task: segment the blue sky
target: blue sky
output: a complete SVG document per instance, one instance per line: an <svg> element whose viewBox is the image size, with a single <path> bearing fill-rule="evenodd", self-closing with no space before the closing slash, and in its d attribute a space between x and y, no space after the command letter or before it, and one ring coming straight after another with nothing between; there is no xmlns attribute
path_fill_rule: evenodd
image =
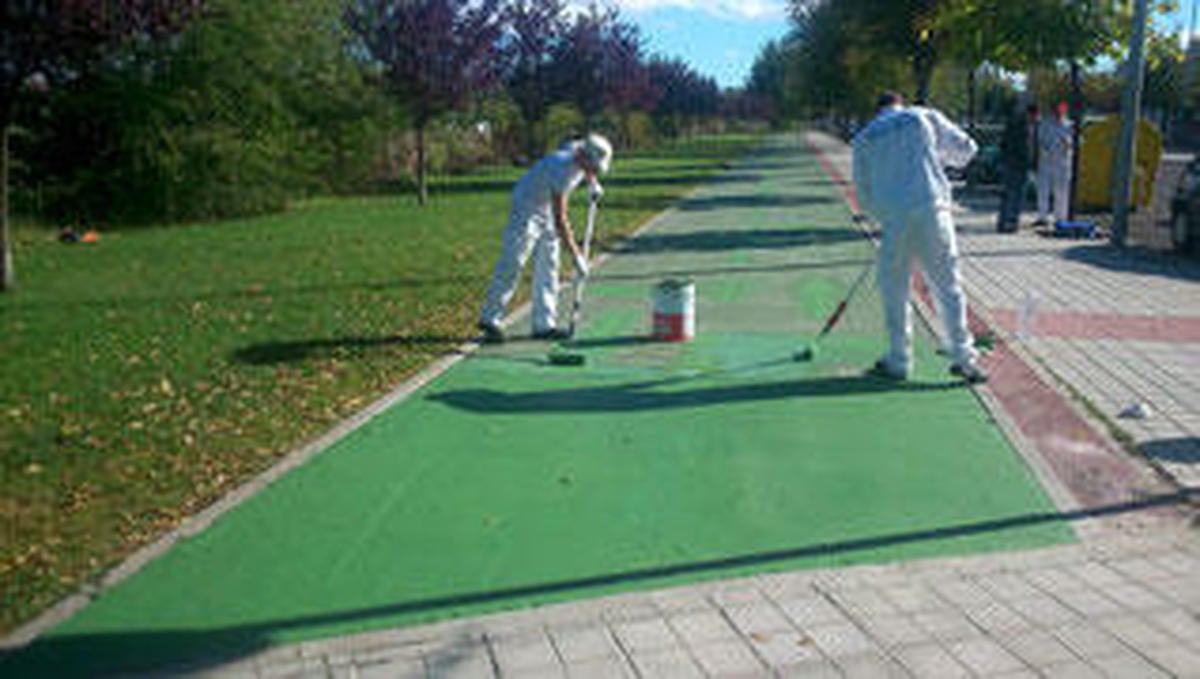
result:
<svg viewBox="0 0 1200 679"><path fill-rule="evenodd" d="M682 59L703 75L714 77L721 87L739 87L743 85L755 58L767 41L783 37L789 29L786 13L787 0L601 0L606 4L613 4L620 8L623 16L638 26L646 40L648 52ZM1191 24L1193 7L1199 0L1180 0L1178 10L1170 15L1156 18L1158 29L1167 32L1179 32L1181 39ZM576 4L586 4L586 0L577 0Z"/></svg>
<svg viewBox="0 0 1200 679"><path fill-rule="evenodd" d="M622 15L641 29L649 53L679 58L688 63L700 74L715 78L721 87L739 87L743 85L756 57L767 41L781 37L789 30L785 0L608 0L620 8Z"/></svg>
<svg viewBox="0 0 1200 679"><path fill-rule="evenodd" d="M1160 30L1172 32L1178 31L1182 35L1191 28L1193 5L1195 5L1197 0L1181 0L1179 3L1180 7L1178 11L1169 16L1159 21ZM1200 22L1200 15L1197 18L1199 24Z"/></svg>

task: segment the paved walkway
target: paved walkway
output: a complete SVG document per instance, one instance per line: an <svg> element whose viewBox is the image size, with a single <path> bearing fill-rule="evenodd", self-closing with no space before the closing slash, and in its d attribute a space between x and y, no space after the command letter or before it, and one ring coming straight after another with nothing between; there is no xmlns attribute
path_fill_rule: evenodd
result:
<svg viewBox="0 0 1200 679"><path fill-rule="evenodd" d="M994 380L975 392L1046 488L1059 511L1008 519L1008 528L1069 519L1081 541L1070 545L1005 553L767 574L544 606L512 612L275 647L195 674L222 677L957 677L1200 677L1200 540L1183 499L1199 488L1200 280L1195 263L1112 249L1102 243L1043 239L1030 233L999 237L990 229L994 206L964 198L958 218L975 331L996 334L996 349L986 358ZM803 140L853 206L846 147L830 137L810 134ZM741 234L750 246L772 253L771 231ZM1133 403L1141 404L1140 419L1120 416ZM689 247L702 252L707 242L690 236ZM778 246L779 270L790 270ZM687 236L669 231L659 239Z"/></svg>
<svg viewBox="0 0 1200 679"><path fill-rule="evenodd" d="M992 231L993 205L966 200L957 217L976 331L995 331L999 348L987 359L995 379L979 392L1008 434L1021 447L1062 510L1075 513L1079 544L1024 552L767 575L547 606L530 610L307 643L276 649L208 673L215 676L394 677L824 677L1200 677L1200 541L1176 495L1200 488L1200 266L1163 255L1115 250L1104 243L1047 239L1029 232L1000 236ZM814 134L806 139L836 183L850 174L845 146L828 137Z"/></svg>

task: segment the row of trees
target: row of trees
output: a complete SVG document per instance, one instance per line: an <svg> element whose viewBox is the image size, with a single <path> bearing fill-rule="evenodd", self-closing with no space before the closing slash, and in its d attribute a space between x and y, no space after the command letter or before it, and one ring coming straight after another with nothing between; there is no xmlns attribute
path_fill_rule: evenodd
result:
<svg viewBox="0 0 1200 679"><path fill-rule="evenodd" d="M316 193L359 191L374 185L389 168L412 168L421 202L426 200L431 148L444 155L469 143L487 148L460 152L478 161L536 157L568 133L600 128L626 147L688 131L726 112L749 115L758 110L747 97L724 92L682 62L646 54L643 38L616 10L595 5L574 13L564 0L53 0L0 3L0 111L4 144L0 162L0 237L3 247L3 288L13 287L8 195L10 159L17 206L48 219L120 222L211 219L281 209L292 198ZM408 129L413 132L416 161L407 158Z"/></svg>
<svg viewBox="0 0 1200 679"><path fill-rule="evenodd" d="M415 2L388 0L353 0L345 7L344 18L390 91L409 106L417 141L418 193L423 203L426 197L424 131L431 122L448 110L464 108L476 95L500 85L520 113L522 146L528 155L536 155L547 145L544 123L553 104L567 103L580 113L586 126L600 126L606 113L614 113L620 120L608 123L619 136L632 137L631 115L638 112L655 117L664 131L677 130L680 117L698 118L717 114L721 95L714 81L699 76L681 62L646 57L639 29L622 19L617 10L592 4L588 10L570 17L565 0L443 0Z"/></svg>
<svg viewBox="0 0 1200 679"><path fill-rule="evenodd" d="M793 117L860 116L869 112L877 90L905 85L917 101L926 101L939 81L936 74L953 70L966 76L967 82L946 89L965 95L964 110L973 120L978 76L1023 75L1036 96L1078 100L1084 84L1079 76L1085 69L1122 58L1132 23L1132 4L1126 0L789 0L793 29L788 38L772 44L758 56L748 87ZM1173 36L1152 37L1147 105L1170 108L1178 99L1180 48ZM1175 10L1175 1L1154 2L1160 14Z"/></svg>

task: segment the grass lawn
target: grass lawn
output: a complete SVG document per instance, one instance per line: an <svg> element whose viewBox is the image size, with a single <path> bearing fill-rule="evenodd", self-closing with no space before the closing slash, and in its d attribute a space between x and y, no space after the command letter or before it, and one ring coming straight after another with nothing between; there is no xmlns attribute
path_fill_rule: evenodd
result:
<svg viewBox="0 0 1200 679"><path fill-rule="evenodd" d="M320 433L382 395L437 357L473 335L473 324L499 245L516 169L498 169L436 182L428 208L420 209L410 195L314 200L279 215L211 224L108 231L98 244L59 245L51 231L28 231L18 235L16 292L0 296L0 460L0 633L7 632ZM701 138L641 157L617 157L597 227L600 246L610 245L757 142L752 136ZM574 222L582 227L584 201L576 199Z"/></svg>

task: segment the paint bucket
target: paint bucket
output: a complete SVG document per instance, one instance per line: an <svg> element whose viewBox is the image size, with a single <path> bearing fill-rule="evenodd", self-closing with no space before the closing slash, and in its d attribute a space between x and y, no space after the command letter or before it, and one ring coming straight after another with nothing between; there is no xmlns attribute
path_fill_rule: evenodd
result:
<svg viewBox="0 0 1200 679"><path fill-rule="evenodd" d="M656 285L653 290L653 337L657 340L671 342L682 342L691 341L695 334L695 286L693 281L684 279L667 279Z"/></svg>

